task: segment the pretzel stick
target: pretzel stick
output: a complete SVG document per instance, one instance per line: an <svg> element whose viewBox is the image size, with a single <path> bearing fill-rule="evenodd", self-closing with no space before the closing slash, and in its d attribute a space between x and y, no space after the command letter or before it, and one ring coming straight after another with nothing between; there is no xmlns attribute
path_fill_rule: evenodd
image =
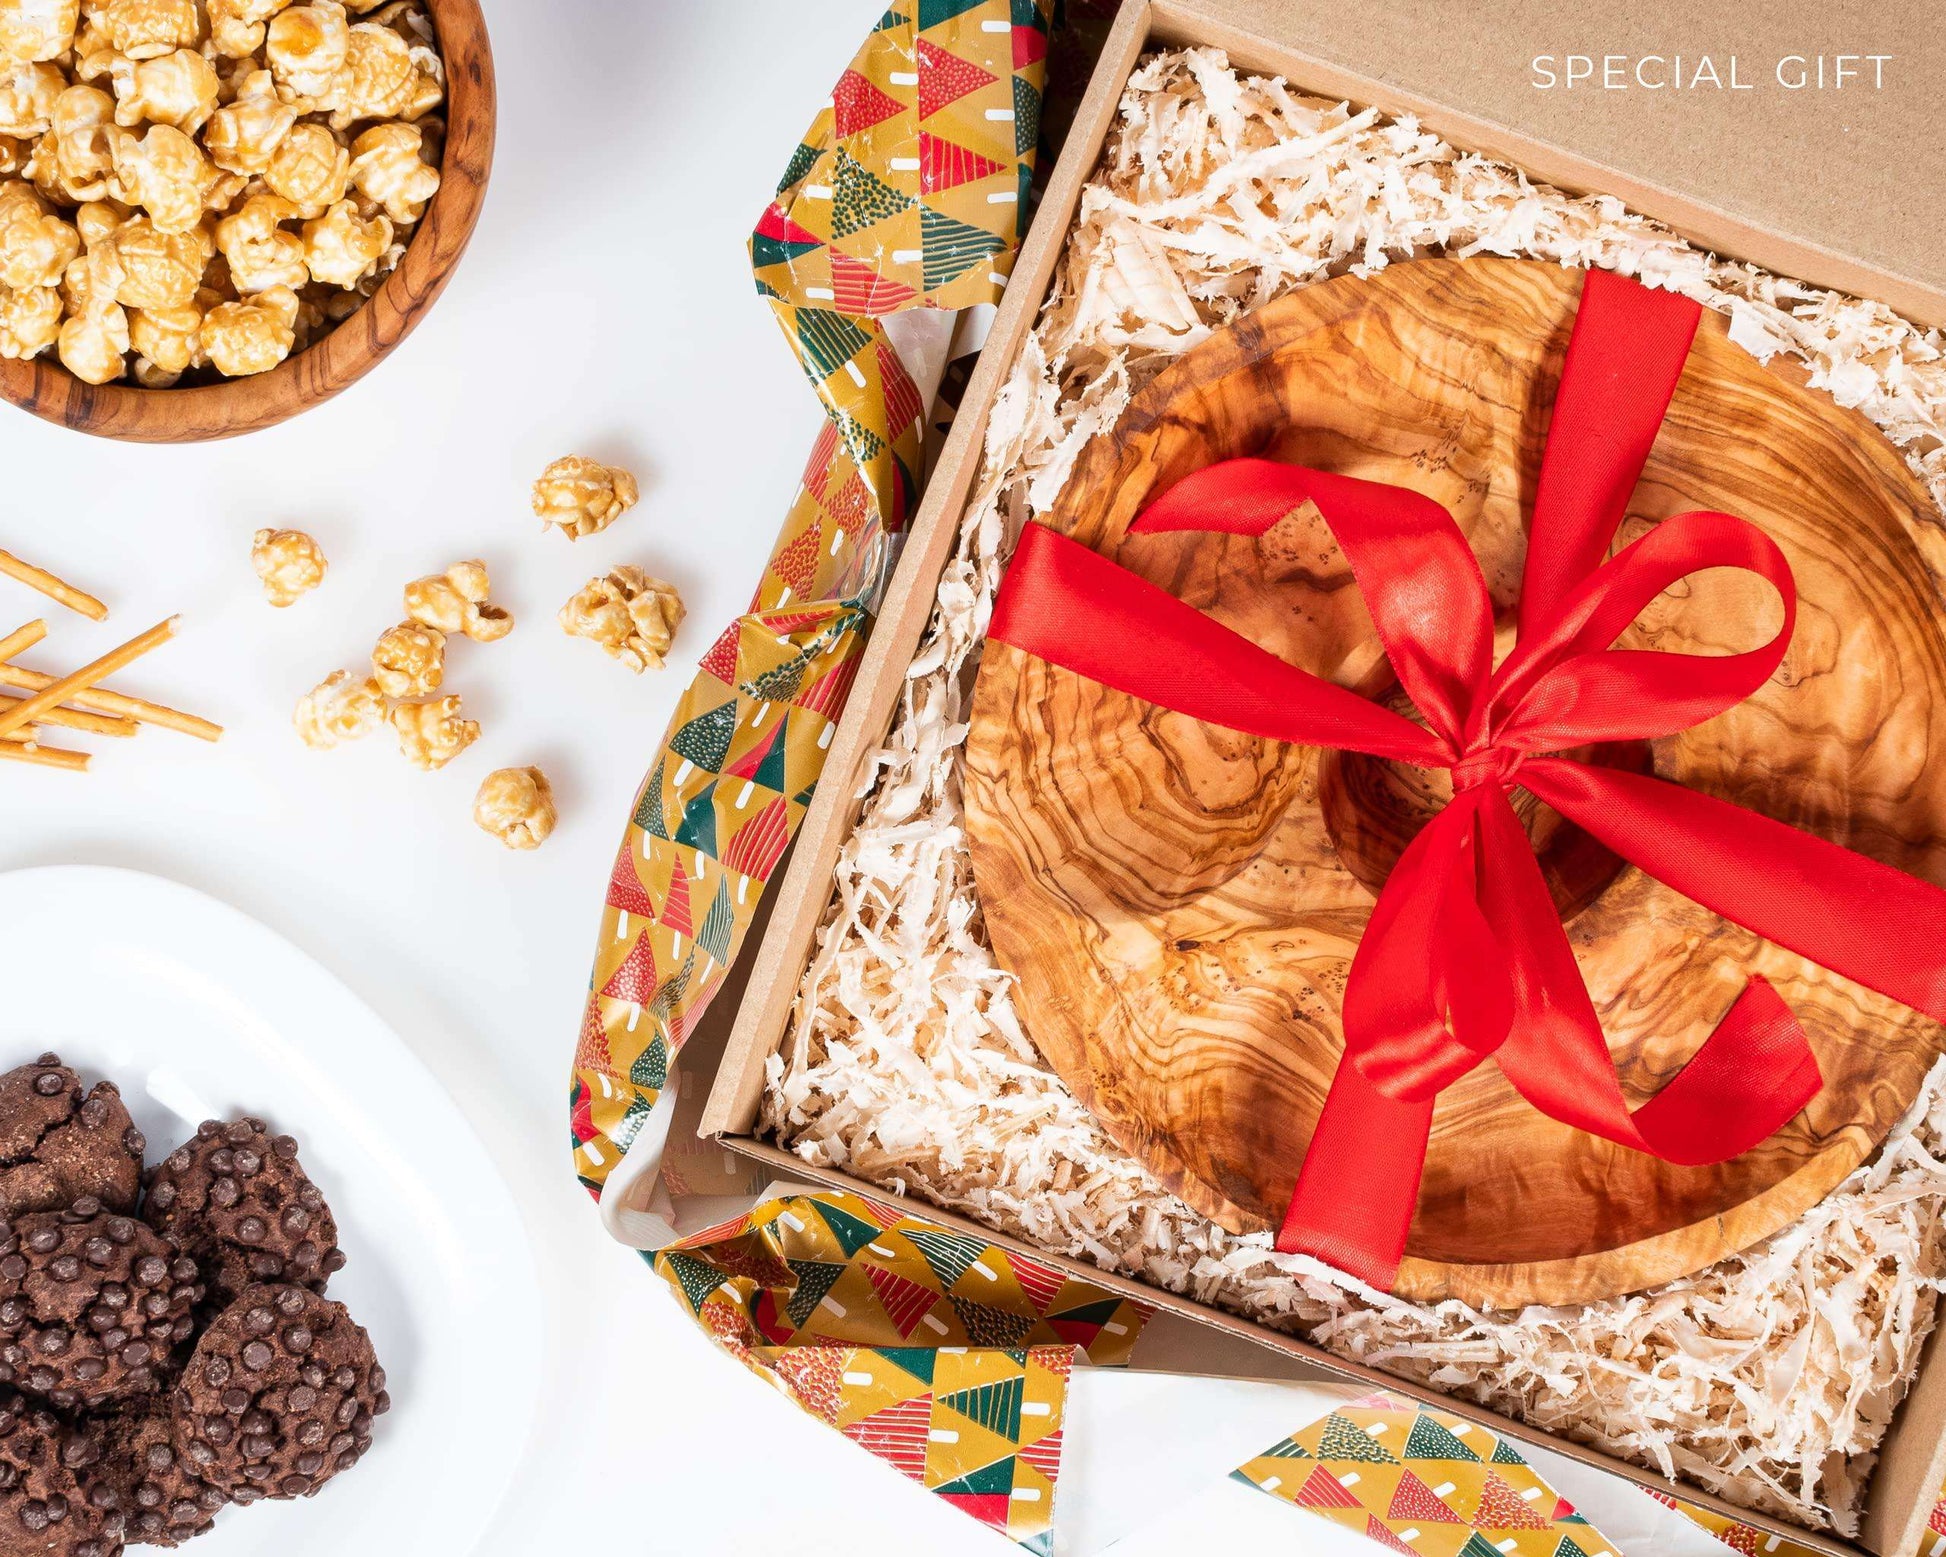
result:
<svg viewBox="0 0 1946 1557"><path fill-rule="evenodd" d="M50 572L27 563L5 551L0 549L0 571L74 611L98 622L106 620L109 614L106 605L98 599L74 587Z"/></svg>
<svg viewBox="0 0 1946 1557"><path fill-rule="evenodd" d="M90 761L89 753L30 745L20 745L0 740L0 760L13 760L78 771L87 771Z"/></svg>
<svg viewBox="0 0 1946 1557"><path fill-rule="evenodd" d="M18 730L12 731L0 739L11 743L26 744L33 744L38 740L40 727L35 725L28 725Z"/></svg>
<svg viewBox="0 0 1946 1557"><path fill-rule="evenodd" d="M140 724L133 719L114 715L85 712L64 707L48 709L39 716L39 722L102 735L120 737L131 737L137 733ZM0 713L9 710L19 699L0 696Z"/></svg>
<svg viewBox="0 0 1946 1557"><path fill-rule="evenodd" d="M213 742L224 732L221 725L151 702L99 688L76 692L68 699L75 707L172 730ZM33 691L44 690L54 684L55 677L17 665L0 663L0 685Z"/></svg>
<svg viewBox="0 0 1946 1557"><path fill-rule="evenodd" d="M174 635L177 619L172 617L29 697L0 712L0 735L31 721L48 709L58 706L72 693L91 687Z"/></svg>
<svg viewBox="0 0 1946 1557"><path fill-rule="evenodd" d="M45 621L37 619L26 624L0 639L0 662L4 662L38 643L46 636Z"/></svg>

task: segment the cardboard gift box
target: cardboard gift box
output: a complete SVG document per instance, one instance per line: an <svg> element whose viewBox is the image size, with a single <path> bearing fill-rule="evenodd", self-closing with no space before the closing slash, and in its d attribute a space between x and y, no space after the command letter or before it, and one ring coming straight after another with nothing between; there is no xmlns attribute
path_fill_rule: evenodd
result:
<svg viewBox="0 0 1946 1557"><path fill-rule="evenodd" d="M1924 122L1898 124L1899 104L1887 96L1855 99L1874 132L1831 150L1830 99L1781 69L1788 58L1833 58L1851 42L1834 36L1831 21L1799 6L1760 20L1757 52L1720 45L1711 62L1724 86L1708 86L1689 29L1653 10L1634 13L1590 71L1620 70L1622 86L1562 85L1570 67L1554 41L1580 31L1544 5L1467 16L1464 37L1437 0L1392 0L1377 23L1368 10L1220 0L1149 4L1125 3L1098 63L909 536L787 873L775 892L701 1127L731 1148L797 1176L865 1192L872 1187L814 1168L754 1135L766 1061L781 1044L873 753L888 729L981 461L987 413L1039 310L1131 70L1147 50L1193 43L1220 46L1238 68L1281 76L1299 91L1410 115L1457 146L1493 155L1566 189L1611 194L1714 252L1882 301L1922 323L1946 322L1946 250L1925 227L1946 209L1943 169L1921 157L1894 165L1884 148L1927 134ZM1946 1349L1935 1336L1882 1450L1857 1544L1804 1532L1681 1485L1681 1497L1819 1551L1901 1557L1917 1550L1946 1472ZM929 1212L941 1221L1307 1365L1430 1402L1652 1488L1667 1485L1642 1470L1340 1359L1292 1337L1030 1246L946 1212ZM1629 92L1683 91L1679 112L1629 112ZM1648 86L1669 77L1643 60L1675 60L1680 40L1685 86ZM1748 96L1760 74L1772 82L1757 113ZM1823 178L1797 173L1817 147ZM1852 52L1904 47L1872 39ZM1535 52L1556 45L1544 70Z"/></svg>

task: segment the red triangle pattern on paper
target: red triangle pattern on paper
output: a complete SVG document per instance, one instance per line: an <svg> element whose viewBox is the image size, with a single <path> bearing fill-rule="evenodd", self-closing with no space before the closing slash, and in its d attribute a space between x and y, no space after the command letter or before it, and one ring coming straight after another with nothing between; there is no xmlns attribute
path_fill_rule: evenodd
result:
<svg viewBox="0 0 1946 1557"><path fill-rule="evenodd" d="M942 1492L937 1495L970 1517L1005 1534L1010 1510L1010 1496L1004 1493L984 1494Z"/></svg>
<svg viewBox="0 0 1946 1557"><path fill-rule="evenodd" d="M908 305L918 295L911 287L881 274L862 261L834 249L829 254L834 308L841 313L874 317L894 312Z"/></svg>
<svg viewBox="0 0 1946 1557"><path fill-rule="evenodd" d="M918 102L920 117L924 119L969 93L995 81L997 77L976 65L941 48L927 39L920 38L915 46L919 77Z"/></svg>
<svg viewBox="0 0 1946 1557"><path fill-rule="evenodd" d="M827 417L814 443L802 479L803 486L819 501L823 500L839 445L839 433L835 422Z"/></svg>
<svg viewBox="0 0 1946 1557"><path fill-rule="evenodd" d="M822 539L822 525L814 523L775 556L771 570L799 597L808 593L813 582Z"/></svg>
<svg viewBox="0 0 1946 1557"><path fill-rule="evenodd" d="M940 1301L940 1294L885 1267L867 1264L864 1268L881 1306L902 1337L909 1337L920 1321Z"/></svg>
<svg viewBox="0 0 1946 1557"><path fill-rule="evenodd" d="M875 347L890 431L893 437L918 420L922 410L918 391L895 351L880 342Z"/></svg>
<svg viewBox="0 0 1946 1557"><path fill-rule="evenodd" d="M1505 1480L1491 1472L1487 1472L1480 1501L1471 1521L1476 1530L1497 1530L1546 1529L1548 1522L1513 1490Z"/></svg>
<svg viewBox="0 0 1946 1557"><path fill-rule="evenodd" d="M1407 1557L1416 1557L1415 1550L1380 1522L1375 1516L1368 1514L1367 1525L1365 1533L1368 1539L1374 1542L1385 1550L1407 1554Z"/></svg>
<svg viewBox="0 0 1946 1557"><path fill-rule="evenodd" d="M944 138L922 131L920 138L921 189L923 193L932 193L956 187L965 183L1006 171L1006 165Z"/></svg>
<svg viewBox="0 0 1946 1557"><path fill-rule="evenodd" d="M1310 1508L1357 1508L1361 1506L1356 1498L1332 1472L1320 1465L1315 1467L1295 1498L1299 1505Z"/></svg>
<svg viewBox="0 0 1946 1557"><path fill-rule="evenodd" d="M679 858L671 877L670 889L662 907L660 922L674 934L693 937L694 933L688 877Z"/></svg>
<svg viewBox="0 0 1946 1557"><path fill-rule="evenodd" d="M605 901L607 905L638 917L649 918L654 914L653 904L637 873L633 861L633 849L631 841L625 840L616 860Z"/></svg>
<svg viewBox="0 0 1946 1557"><path fill-rule="evenodd" d="M846 536L854 538L860 533L871 513L870 493L861 475L854 471L845 484L825 506L826 513Z"/></svg>
<svg viewBox="0 0 1946 1557"><path fill-rule="evenodd" d="M600 1016L598 999L591 996L586 1009L575 1060L575 1068L612 1072L613 1068L612 1056L606 1038L605 1029Z"/></svg>
<svg viewBox="0 0 1946 1557"><path fill-rule="evenodd" d="M904 112L906 107L854 69L846 69L832 92L835 134L842 140Z"/></svg>
<svg viewBox="0 0 1946 1557"><path fill-rule="evenodd" d="M854 655L824 674L794 701L796 706L818 714L830 721L835 721L843 710L858 670L859 658Z"/></svg>
<svg viewBox="0 0 1946 1557"><path fill-rule="evenodd" d="M1934 1533L1946 1535L1946 1498L1936 1505L1928 1523L1928 1529Z"/></svg>
<svg viewBox="0 0 1946 1557"><path fill-rule="evenodd" d="M1064 1430L1058 1429L1017 1450L1017 1457L1037 1470L1051 1482L1057 1478L1060 1464L1063 1434Z"/></svg>
<svg viewBox="0 0 1946 1557"><path fill-rule="evenodd" d="M726 685L735 685L740 632L740 623L733 622L718 638L700 662L700 669Z"/></svg>
<svg viewBox="0 0 1946 1557"><path fill-rule="evenodd" d="M778 203L773 202L762 214L755 229L758 235L781 243L821 245L823 241L793 220Z"/></svg>
<svg viewBox="0 0 1946 1557"><path fill-rule="evenodd" d="M1012 68L1017 71L1038 63L1045 58L1048 50L1048 36L1040 28L1030 25L1015 25L1012 30Z"/></svg>
<svg viewBox="0 0 1946 1557"><path fill-rule="evenodd" d="M1407 1470L1402 1473L1385 1517L1389 1520L1428 1523L1460 1524L1464 1523L1455 1510L1435 1494L1431 1488L1413 1472Z"/></svg>
<svg viewBox="0 0 1946 1557"><path fill-rule="evenodd" d="M653 997L657 982L655 957L647 932L639 936L625 959L600 992L605 997L637 1005L646 1005Z"/></svg>
<svg viewBox="0 0 1946 1557"><path fill-rule="evenodd" d="M1015 1254L1009 1254L1009 1264L1017 1282L1032 1300L1037 1312L1044 1314L1067 1281L1065 1274Z"/></svg>
<svg viewBox="0 0 1946 1557"><path fill-rule="evenodd" d="M916 1482L924 1482L933 1400L929 1393L884 1408L841 1429L842 1433Z"/></svg>

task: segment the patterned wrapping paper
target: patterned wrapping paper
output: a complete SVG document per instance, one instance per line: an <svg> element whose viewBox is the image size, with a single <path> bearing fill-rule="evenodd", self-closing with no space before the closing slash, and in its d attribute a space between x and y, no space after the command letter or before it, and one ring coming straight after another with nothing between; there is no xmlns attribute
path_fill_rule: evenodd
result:
<svg viewBox="0 0 1946 1557"><path fill-rule="evenodd" d="M749 611L713 642L642 788L616 864L574 1064L570 1106L577 1173L595 1196L638 1135L666 1084L671 1062L720 985L769 879L811 798L919 482L925 404L884 320L907 309L967 310L998 299L1019 238L1033 173L1053 0L900 0L884 13L795 152L749 246L755 278L828 415Z"/></svg>
<svg viewBox="0 0 1946 1557"><path fill-rule="evenodd" d="M952 378L928 408L884 320L908 309L964 310L997 300L1022 231L1035 164L1054 0L894 0L796 149L749 245L755 278L828 415L750 607L710 645L640 793L612 874L569 1093L576 1172L596 1198L664 1094L673 1060L721 984L766 886L812 796L922 474L922 434L951 420ZM644 1255L717 1342L807 1410L912 1479L1033 1552L1050 1552L1068 1375L1078 1356L1098 1365L1125 1364L1149 1310L1058 1271L858 1195L830 1193L770 1199L735 1219ZM1601 1557L1608 1544L1496 1434L1377 1394L1342 1407L1244 1465L1235 1475L1389 1548L1441 1557ZM1802 1549L1687 1503L1664 1498L1734 1550L1800 1557ZM1916 1557L1946 1557L1946 1488L1927 1545Z"/></svg>
<svg viewBox="0 0 1946 1557"><path fill-rule="evenodd" d="M1125 1364L1148 1310L1054 1269L862 1196L830 1193L777 1198L647 1257L717 1342L811 1413L924 1487L1033 1552L1049 1553L1069 1375L1078 1355L1097 1365Z"/></svg>

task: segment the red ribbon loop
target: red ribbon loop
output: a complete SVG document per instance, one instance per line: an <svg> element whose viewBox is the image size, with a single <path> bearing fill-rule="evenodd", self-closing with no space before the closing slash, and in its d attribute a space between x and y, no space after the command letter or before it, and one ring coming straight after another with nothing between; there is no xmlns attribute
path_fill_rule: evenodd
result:
<svg viewBox="0 0 1946 1557"><path fill-rule="evenodd" d="M1686 1166L1726 1161L1774 1133L1818 1093L1822 1078L1803 1032L1772 988L1754 978L1684 1070L1631 1112L1547 886L1508 794L1523 786L1620 855L1719 914L1854 980L1946 1022L1946 892L1802 832L1663 781L1548 755L1584 745L1665 735L1703 722L1753 694L1780 666L1795 623L1795 582L1780 549L1751 523L1701 511L1670 517L1604 562L1680 374L1700 313L1693 303L1591 271L1565 360L1532 518L1516 648L1493 669L1493 606L1478 564L1450 513L1407 489L1259 459L1230 460L1180 481L1138 518L1130 533L1189 531L1258 535L1305 503L1315 504L1344 551L1393 670L1426 726L1290 665L1105 558L1037 524L1026 530L996 603L989 636L1123 692L1244 733L1453 770L1456 798L1414 837L1389 875L1356 954L1342 1005L1346 1048L1277 1243L1314 1254L1376 1286L1389 1286L1404 1253L1437 1094L1490 1056L1533 1106L1570 1126ZM1613 648L1642 610L1679 579L1716 567L1741 570L1769 582L1783 606L1778 630L1760 647L1722 657Z"/></svg>

